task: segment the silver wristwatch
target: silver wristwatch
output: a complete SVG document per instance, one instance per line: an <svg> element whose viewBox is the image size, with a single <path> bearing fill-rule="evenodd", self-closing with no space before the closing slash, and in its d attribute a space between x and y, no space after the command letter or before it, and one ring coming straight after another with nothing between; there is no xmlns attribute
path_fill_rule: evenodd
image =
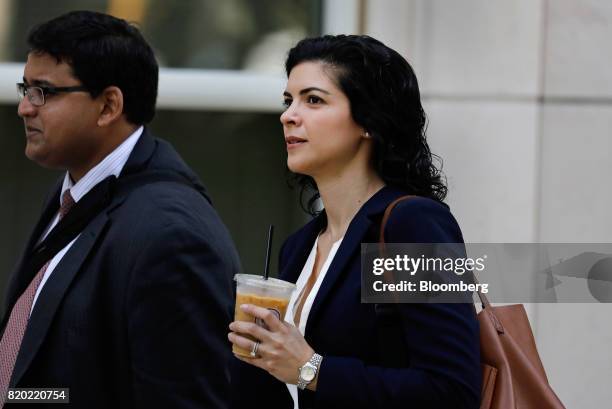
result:
<svg viewBox="0 0 612 409"><path fill-rule="evenodd" d="M303 366L298 369L298 380L297 387L301 390L305 389L307 385L311 383L315 378L320 366L323 357L315 352L310 359Z"/></svg>

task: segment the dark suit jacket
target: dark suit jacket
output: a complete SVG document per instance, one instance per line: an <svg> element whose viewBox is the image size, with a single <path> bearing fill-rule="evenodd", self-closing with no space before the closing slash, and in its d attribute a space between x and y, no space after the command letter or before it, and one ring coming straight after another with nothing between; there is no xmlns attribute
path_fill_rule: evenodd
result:
<svg viewBox="0 0 612 409"><path fill-rule="evenodd" d="M239 261L228 232L205 195L203 186L170 145L153 137L145 130L118 179L155 170L181 175L191 181L195 186L171 182L150 183L136 188L127 194L112 197L108 206L88 224L47 281L34 307L12 377L11 387L70 387L71 407L88 408L225 408L229 389L228 360L231 354L226 335L233 313L232 277L239 269ZM9 284L6 311L10 309L31 278L19 274L34 245L57 210L59 199L59 188L51 197L27 247L24 257ZM7 312L0 328L6 326Z"/></svg>
<svg viewBox="0 0 612 409"><path fill-rule="evenodd" d="M481 383L479 348L479 330L472 304L398 304L394 319L403 348L396 361L389 365L388 352L378 338L382 318L375 313L374 304L361 304L361 285L360 242L377 242L381 219L388 204L406 193L386 186L363 205L351 223L318 292L309 315L305 331L305 339L323 358L316 391L299 391L300 408L478 408ZM463 239L458 225L446 206L430 199L416 198L399 204L393 211L385 230L386 243L462 243ZM232 403L235 408L251 407L254 400L267 409L292 407L292 401L285 385L263 371L234 359L232 363L232 382L235 396ZM305 263L316 237L326 224L323 213L286 240L280 255L281 277L295 283ZM392 348L393 342L389 341L388 348Z"/></svg>

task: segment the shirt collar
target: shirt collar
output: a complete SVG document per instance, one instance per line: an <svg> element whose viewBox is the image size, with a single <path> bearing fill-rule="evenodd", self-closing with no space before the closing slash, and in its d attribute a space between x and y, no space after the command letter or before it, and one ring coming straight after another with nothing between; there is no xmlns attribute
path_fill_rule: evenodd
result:
<svg viewBox="0 0 612 409"><path fill-rule="evenodd" d="M93 168L75 184L67 171L63 182L60 198L60 207L62 198L64 192L69 189L74 201L77 202L91 190L96 185L111 175L118 177L126 163L133 149L143 132L145 127L141 126L115 149Z"/></svg>

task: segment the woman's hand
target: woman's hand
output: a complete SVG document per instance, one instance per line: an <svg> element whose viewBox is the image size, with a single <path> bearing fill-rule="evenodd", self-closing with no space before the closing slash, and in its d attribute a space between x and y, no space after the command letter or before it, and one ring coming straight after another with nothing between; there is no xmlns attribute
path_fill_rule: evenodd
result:
<svg viewBox="0 0 612 409"><path fill-rule="evenodd" d="M265 370L279 380L286 383L297 384L298 378L298 369L310 359L314 352L296 327L280 320L268 309L248 304L244 304L239 307L248 314L263 321L267 327L266 329L254 323L241 321L233 321L229 327L232 332L228 334L229 340L234 344L247 350L253 350L255 342L236 333L251 335L260 342L256 357L251 358L235 355L238 359ZM309 389L313 388L309 384Z"/></svg>

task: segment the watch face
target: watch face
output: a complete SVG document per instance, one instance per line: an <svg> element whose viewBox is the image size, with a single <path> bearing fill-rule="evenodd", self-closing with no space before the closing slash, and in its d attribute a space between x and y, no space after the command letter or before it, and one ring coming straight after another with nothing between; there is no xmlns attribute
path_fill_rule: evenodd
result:
<svg viewBox="0 0 612 409"><path fill-rule="evenodd" d="M315 376L315 370L313 367L309 366L304 366L301 370L301 376L304 381L309 382L313 380Z"/></svg>

